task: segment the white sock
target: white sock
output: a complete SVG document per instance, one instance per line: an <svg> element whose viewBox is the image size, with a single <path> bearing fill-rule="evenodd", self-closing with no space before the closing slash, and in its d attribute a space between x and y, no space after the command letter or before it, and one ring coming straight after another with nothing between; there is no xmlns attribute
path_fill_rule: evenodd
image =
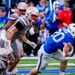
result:
<svg viewBox="0 0 75 75"><path fill-rule="evenodd" d="M12 74L12 72L8 72L8 70L6 70L6 75L8 75Z"/></svg>
<svg viewBox="0 0 75 75"><path fill-rule="evenodd" d="M14 71L8 72L8 70L6 70L6 75L13 75L17 73L16 69L12 70Z"/></svg>
<svg viewBox="0 0 75 75"><path fill-rule="evenodd" d="M66 73L61 71L60 70L60 75L64 75Z"/></svg>
<svg viewBox="0 0 75 75"><path fill-rule="evenodd" d="M16 69L15 67L12 71L12 73L16 74L18 71L17 67Z"/></svg>

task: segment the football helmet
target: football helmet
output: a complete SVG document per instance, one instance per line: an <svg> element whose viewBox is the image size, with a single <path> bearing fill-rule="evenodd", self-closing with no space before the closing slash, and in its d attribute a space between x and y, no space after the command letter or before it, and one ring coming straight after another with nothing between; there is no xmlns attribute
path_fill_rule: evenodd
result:
<svg viewBox="0 0 75 75"><path fill-rule="evenodd" d="M0 48L0 59L4 61L9 61L10 59L10 57L11 55L13 53L5 48Z"/></svg>
<svg viewBox="0 0 75 75"><path fill-rule="evenodd" d="M27 4L24 2L20 2L17 7L17 8L19 15L24 15L26 11L27 7Z"/></svg>
<svg viewBox="0 0 75 75"><path fill-rule="evenodd" d="M12 55L13 51L13 49L11 47L11 42L8 40L4 40L0 38L0 59L4 61L6 61L10 60L10 56Z"/></svg>
<svg viewBox="0 0 75 75"><path fill-rule="evenodd" d="M37 8L33 7L28 7L25 14L26 17L35 24L37 21L39 16L39 12Z"/></svg>
<svg viewBox="0 0 75 75"><path fill-rule="evenodd" d="M17 7L18 9L25 10L27 9L27 4L24 2L20 2Z"/></svg>
<svg viewBox="0 0 75 75"><path fill-rule="evenodd" d="M57 8L55 7L59 8L60 6L60 4L58 0L57 0L53 2L53 9Z"/></svg>
<svg viewBox="0 0 75 75"><path fill-rule="evenodd" d="M71 35L75 38L75 24L73 23L71 24L69 24L68 28L70 31Z"/></svg>
<svg viewBox="0 0 75 75"><path fill-rule="evenodd" d="M0 48L0 69L0 75L4 75L5 74L1 74L2 72L3 73L5 69L6 71L6 69L11 61L12 61L13 57L12 56L12 52L9 50L5 48Z"/></svg>

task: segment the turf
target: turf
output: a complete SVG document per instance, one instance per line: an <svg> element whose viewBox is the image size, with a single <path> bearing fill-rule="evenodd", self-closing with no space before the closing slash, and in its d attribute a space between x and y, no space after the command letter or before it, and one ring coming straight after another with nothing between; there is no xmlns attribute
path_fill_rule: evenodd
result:
<svg viewBox="0 0 75 75"><path fill-rule="evenodd" d="M35 68L38 60L33 58L33 56L32 59L28 57L28 59L25 59L25 58L27 58L27 57L24 57L24 59L21 59L21 61L19 62L19 64L16 66L16 68L21 69L22 68L22 69L25 69L25 70L28 69L28 73L32 68ZM60 61L54 59L52 59L49 61L49 64L45 70L47 70L47 69L52 69L53 68L53 69L58 69L59 70L60 67ZM68 59L68 66L67 66L67 69L71 68L71 69L75 69L75 59ZM44 73L43 74L38 74L38 75L59 75L59 73L53 73L51 72L51 74L50 73L47 74L47 73L46 74ZM68 72L65 75L75 75L75 72L70 72L69 74ZM21 73L21 74L19 74L19 72L18 72L18 74L15 75L26 75L26 73ZM55 65L52 65L52 64L55 64ZM20 71L20 70L19 71Z"/></svg>

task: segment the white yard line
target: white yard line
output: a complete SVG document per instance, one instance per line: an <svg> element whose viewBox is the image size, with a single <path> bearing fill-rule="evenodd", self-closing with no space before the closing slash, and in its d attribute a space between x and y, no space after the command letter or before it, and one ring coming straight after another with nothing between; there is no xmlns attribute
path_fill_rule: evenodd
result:
<svg viewBox="0 0 75 75"><path fill-rule="evenodd" d="M23 57L20 59L38 59L38 57Z"/></svg>
<svg viewBox="0 0 75 75"><path fill-rule="evenodd" d="M22 57L24 58L20 58L23 59L38 59L38 57ZM75 59L75 57L67 57L67 59Z"/></svg>
<svg viewBox="0 0 75 75"><path fill-rule="evenodd" d="M17 65L18 67L23 66L36 66L36 64L19 64ZM21 58L22 60L27 59L38 59L38 57L25 57ZM60 66L60 63L50 63L47 65L52 66ZM75 66L75 64L73 63L68 63L68 66ZM75 57L66 57L69 59L75 59Z"/></svg>
<svg viewBox="0 0 75 75"><path fill-rule="evenodd" d="M36 64L19 64L17 65L18 67L23 66L36 66ZM60 66L60 63L50 63L47 65L52 66ZM75 66L75 64L73 63L68 63L68 66Z"/></svg>

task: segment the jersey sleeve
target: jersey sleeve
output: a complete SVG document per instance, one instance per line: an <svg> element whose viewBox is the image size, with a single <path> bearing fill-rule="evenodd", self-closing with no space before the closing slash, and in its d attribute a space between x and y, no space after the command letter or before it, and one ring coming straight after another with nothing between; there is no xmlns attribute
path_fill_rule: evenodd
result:
<svg viewBox="0 0 75 75"><path fill-rule="evenodd" d="M39 19L36 23L36 24L34 25L39 26L42 24L42 19Z"/></svg>
<svg viewBox="0 0 75 75"><path fill-rule="evenodd" d="M12 14L9 16L9 20L17 20L19 16L17 13L13 13L15 14Z"/></svg>
<svg viewBox="0 0 75 75"><path fill-rule="evenodd" d="M18 21L15 26L16 26L16 28L20 31L24 29L23 25Z"/></svg>

